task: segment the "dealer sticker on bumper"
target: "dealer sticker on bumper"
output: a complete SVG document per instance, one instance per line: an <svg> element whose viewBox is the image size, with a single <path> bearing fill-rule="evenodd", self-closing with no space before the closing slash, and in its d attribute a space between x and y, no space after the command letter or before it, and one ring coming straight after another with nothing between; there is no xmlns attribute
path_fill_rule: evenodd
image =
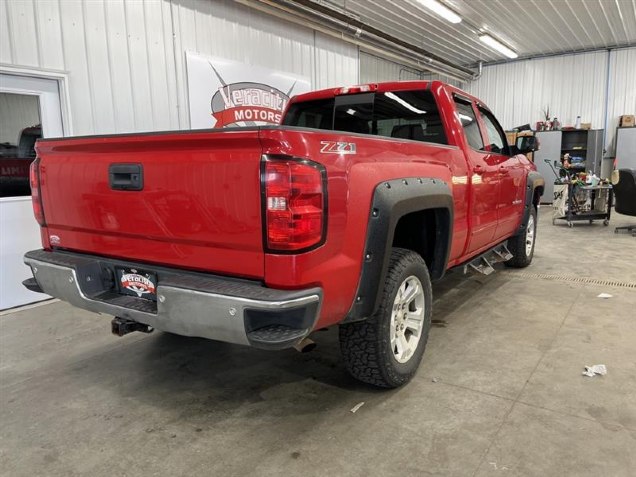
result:
<svg viewBox="0 0 636 477"><path fill-rule="evenodd" d="M118 273L120 286L120 291L125 294L134 295L140 297L140 298L155 299L156 295L156 286L157 280L155 274L149 273L134 269L118 269Z"/></svg>

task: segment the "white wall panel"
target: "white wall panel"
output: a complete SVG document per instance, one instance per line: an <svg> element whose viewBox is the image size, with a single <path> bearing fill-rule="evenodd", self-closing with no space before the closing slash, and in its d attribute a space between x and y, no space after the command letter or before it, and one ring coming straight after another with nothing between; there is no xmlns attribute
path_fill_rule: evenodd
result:
<svg viewBox="0 0 636 477"><path fill-rule="evenodd" d="M162 0L161 5L161 17L163 36L163 52L165 68L163 72L165 77L166 90L164 103L167 109L166 118L169 122L168 129L172 130L180 128L180 117L185 115L178 98L179 85L176 72L175 55L174 45L176 44L176 39L173 35L173 19L171 11L171 3Z"/></svg>
<svg viewBox="0 0 636 477"><path fill-rule="evenodd" d="M408 67L389 60L384 59L361 51L360 56L360 83L367 83L408 80L417 80L423 78L421 73Z"/></svg>
<svg viewBox="0 0 636 477"><path fill-rule="evenodd" d="M86 33L85 37L86 45L86 65L88 73L92 112L95 126L103 130L116 131L114 111L113 91L110 74L108 44L106 30L106 22L104 5L100 2L83 2L82 7L84 26Z"/></svg>
<svg viewBox="0 0 636 477"><path fill-rule="evenodd" d="M315 89L344 84L416 79L449 79L418 72L399 64L357 51L355 46L340 40L253 10L229 0L155 0L137 1L115 0L22 0L0 2L0 62L14 66L67 71L73 134L83 134L188 128L185 51L190 50L310 77ZM489 104L507 128L541 119L541 110L549 104L552 117L557 116L563 124L573 124L577 115L597 128L607 127L610 144L619 115L635 113L636 48L529 60L486 67L481 79L463 86Z"/></svg>
<svg viewBox="0 0 636 477"><path fill-rule="evenodd" d="M404 65L363 52L360 52L360 67L361 83L392 81L419 80L433 81L434 80L440 80L458 87L463 88L466 84L444 75L415 70Z"/></svg>
<svg viewBox="0 0 636 477"><path fill-rule="evenodd" d="M618 126L620 116L626 114L636 114L636 48L631 48L627 49L615 50L610 52L610 71L608 87L607 142L609 155L614 155L616 127Z"/></svg>
<svg viewBox="0 0 636 477"><path fill-rule="evenodd" d="M466 83L447 76L441 74L433 73L431 74L423 74L421 78L429 81L433 81L438 80L452 85L457 87L461 89L465 89Z"/></svg>
<svg viewBox="0 0 636 477"><path fill-rule="evenodd" d="M95 122L93 116L92 89L89 77L82 4L82 0L64 0L59 3L62 37L62 45L65 61L64 69L69 72L69 83L68 87L73 124L72 128L75 135L83 135L101 132L106 132L105 128L101 128ZM17 60L14 64L21 66L23 65ZM24 35L23 33L15 37L18 39ZM107 91L102 94L112 94Z"/></svg>
<svg viewBox="0 0 636 477"><path fill-rule="evenodd" d="M9 32L13 35L13 40L10 44L12 48L12 58L13 62L28 66L39 66L38 33L35 22L34 6L32 0L21 0L23 1L2 2L6 4Z"/></svg>
<svg viewBox="0 0 636 477"><path fill-rule="evenodd" d="M38 1L35 5L35 22L37 26L37 32L38 48L40 53L38 66L49 69L63 70L65 64L62 43L62 38L60 14L60 10L57 1Z"/></svg>
<svg viewBox="0 0 636 477"><path fill-rule="evenodd" d="M146 21L146 33L147 59L149 71L154 73L149 75L149 85L151 98L153 123L153 130L166 130L178 127L178 123L171 118L176 120L175 109L171 109L174 105L174 101L166 101L170 91L168 76L168 65L166 61L166 51L172 52L171 35L166 35L163 22L162 7L147 2L144 5L144 14Z"/></svg>
<svg viewBox="0 0 636 477"><path fill-rule="evenodd" d="M45 0L0 1L0 62L13 66L63 71L67 73L73 134L87 134L189 128L185 58L186 50L272 68L310 78L315 88L358 83L359 60L357 47L343 41L253 10L229 0Z"/></svg>
<svg viewBox="0 0 636 477"><path fill-rule="evenodd" d="M124 0L112 0L104 3L105 20L106 24L105 40L108 52L108 63L110 82L113 89L111 93L115 123L113 132L123 132L139 130L136 126L133 96L133 85L131 75L130 60L128 52L128 38L126 22L126 14Z"/></svg>
<svg viewBox="0 0 636 477"><path fill-rule="evenodd" d="M591 122L594 129L604 129L607 64L607 53L602 51L584 54L568 55L523 61L484 67L482 78L465 86L467 90L484 101L493 111L506 129L528 123L532 124L543 119L542 110L549 106L551 118L557 117L563 125L574 125L577 115L581 116L583 122Z"/></svg>
<svg viewBox="0 0 636 477"><path fill-rule="evenodd" d="M182 0L173 4L173 14L177 24L177 73L180 84L186 85L185 51L192 51L205 55L220 57L309 77L315 89L344 84L354 84L358 82L358 51L356 47L348 43L291 23L286 22L231 1ZM185 106L187 102L187 90L183 86L180 90L180 102ZM187 127L187 117L182 117L181 126Z"/></svg>
<svg viewBox="0 0 636 477"><path fill-rule="evenodd" d="M145 15L143 2L125 2L126 22L128 33L128 50L130 62L131 82L133 86L133 105L136 117L136 129L147 131L154 129L154 106L150 79L152 75L159 75L160 71L152 71L149 62L149 49L146 39L146 32L147 28L160 29L162 23L148 24Z"/></svg>
<svg viewBox="0 0 636 477"><path fill-rule="evenodd" d="M320 89L331 87L351 85L360 83L359 72L359 66L358 47L318 32L315 32L315 47L314 49L316 57L314 65L313 78L313 88Z"/></svg>
<svg viewBox="0 0 636 477"><path fill-rule="evenodd" d="M9 25L8 2L0 2L0 63L10 64L13 63L12 46L12 37Z"/></svg>

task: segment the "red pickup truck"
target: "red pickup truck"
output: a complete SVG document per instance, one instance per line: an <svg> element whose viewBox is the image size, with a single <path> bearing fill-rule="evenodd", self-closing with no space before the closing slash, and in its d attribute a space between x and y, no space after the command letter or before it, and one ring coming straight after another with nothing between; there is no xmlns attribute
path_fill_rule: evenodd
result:
<svg viewBox="0 0 636 477"><path fill-rule="evenodd" d="M29 289L43 292L85 309L113 315L113 333L158 330L269 349L296 347L314 330L339 324L342 353L348 370L358 379L382 387L399 387L412 377L421 361L431 323L432 299L431 283L455 266L489 273L492 260L523 268L532 261L538 203L545 183L525 154L535 148L534 137L509 147L502 129L488 107L472 96L445 83L414 81L328 89L292 97L280 126L51 139L38 141L31 176L34 213L41 227L43 248L24 255L35 277L24 282Z"/></svg>

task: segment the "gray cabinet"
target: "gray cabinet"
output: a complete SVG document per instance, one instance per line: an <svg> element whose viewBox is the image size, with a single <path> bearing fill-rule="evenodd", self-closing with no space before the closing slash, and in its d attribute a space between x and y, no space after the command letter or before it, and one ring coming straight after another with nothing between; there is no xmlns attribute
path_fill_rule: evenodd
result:
<svg viewBox="0 0 636 477"><path fill-rule="evenodd" d="M573 162L572 172L590 172L600 175L601 171L603 152L603 136L604 130L563 130L559 131L551 131L537 132L535 136L539 139L540 149L534 153L534 161L538 170L546 180L546 187L541 203L553 203L553 185L556 177L550 166L544 161L548 160L554 166L555 161L560 167L562 155L569 153L571 157L583 158L583 162Z"/></svg>
<svg viewBox="0 0 636 477"><path fill-rule="evenodd" d="M539 142L539 150L534 153L534 162L538 171L544 178L546 183L544 193L541 200L542 203L552 203L553 199L553 185L556 177L550 166L544 161L548 160L553 166L555 161L560 165L561 137L561 131L546 131L544 132L536 132L535 134Z"/></svg>
<svg viewBox="0 0 636 477"><path fill-rule="evenodd" d="M626 168L631 169L636 169L636 127L625 127L621 128L617 128L616 139L616 151L615 155L617 162L617 168L620 169Z"/></svg>

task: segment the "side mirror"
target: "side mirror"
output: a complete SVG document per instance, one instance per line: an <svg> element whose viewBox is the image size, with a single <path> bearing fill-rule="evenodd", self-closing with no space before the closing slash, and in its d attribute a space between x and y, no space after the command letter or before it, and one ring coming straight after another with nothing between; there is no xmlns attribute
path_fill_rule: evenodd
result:
<svg viewBox="0 0 636 477"><path fill-rule="evenodd" d="M539 139L535 136L521 136L516 138L516 142L515 145L518 153L523 154L527 154L539 150Z"/></svg>

